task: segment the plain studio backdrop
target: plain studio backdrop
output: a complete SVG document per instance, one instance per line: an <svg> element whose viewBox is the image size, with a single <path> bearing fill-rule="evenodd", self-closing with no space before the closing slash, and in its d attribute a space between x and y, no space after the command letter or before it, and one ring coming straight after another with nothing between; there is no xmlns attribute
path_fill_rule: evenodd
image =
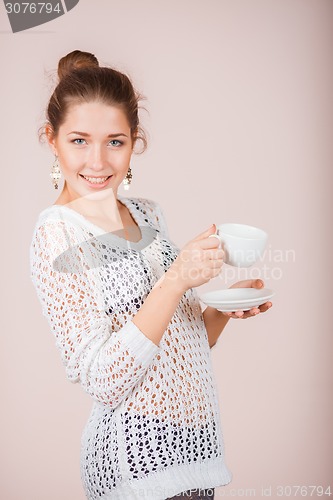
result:
<svg viewBox="0 0 333 500"><path fill-rule="evenodd" d="M56 346L29 277L29 247L38 212L52 204L58 195L51 183L50 174L53 158L48 146L38 144L37 131L42 124L47 100L52 92L59 58L75 49L92 52L103 62L129 74L138 90L147 96L141 116L150 141L147 152L132 159L133 180L130 191L119 190L123 196L144 197L158 201L164 210L171 238L180 247L214 223L238 222L259 226L270 234L265 258L253 267L240 272L226 265L220 276L196 291L218 290L246 277L261 277L276 293L271 311L248 320L231 320L211 353L218 386L227 463L234 476L231 484L216 489L216 496L262 496L262 488L271 488L271 498L278 498L280 485L288 497L288 486L333 486L332 435L332 254L331 219L333 100L333 2L329 0L150 0L94 1L83 0L67 14L39 27L13 34L2 3L0 7L1 76L2 274L1 397L1 498L5 500L84 500L79 471L80 438L93 402L80 386L67 382ZM299 492L292 498L303 498Z"/></svg>

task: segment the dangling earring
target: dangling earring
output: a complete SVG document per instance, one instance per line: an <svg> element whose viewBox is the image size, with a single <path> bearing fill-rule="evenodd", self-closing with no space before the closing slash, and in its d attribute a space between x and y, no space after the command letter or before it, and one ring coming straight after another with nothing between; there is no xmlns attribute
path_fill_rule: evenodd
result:
<svg viewBox="0 0 333 500"><path fill-rule="evenodd" d="M130 165L127 173L126 176L123 181L124 189L127 190L129 189L131 183L132 177L132 171Z"/></svg>
<svg viewBox="0 0 333 500"><path fill-rule="evenodd" d="M53 184L55 189L58 189L58 181L61 177L61 173L59 165L58 157L59 156L55 155L55 158L50 175L52 179Z"/></svg>

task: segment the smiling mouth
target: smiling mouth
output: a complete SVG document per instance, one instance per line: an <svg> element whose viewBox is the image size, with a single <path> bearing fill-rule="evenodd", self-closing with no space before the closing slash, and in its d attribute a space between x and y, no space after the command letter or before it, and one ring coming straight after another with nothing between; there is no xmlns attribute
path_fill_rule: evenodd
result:
<svg viewBox="0 0 333 500"><path fill-rule="evenodd" d="M95 184L102 184L106 182L106 181L112 177L112 175L103 177L91 177L85 176L81 174L79 174L80 176L89 182Z"/></svg>

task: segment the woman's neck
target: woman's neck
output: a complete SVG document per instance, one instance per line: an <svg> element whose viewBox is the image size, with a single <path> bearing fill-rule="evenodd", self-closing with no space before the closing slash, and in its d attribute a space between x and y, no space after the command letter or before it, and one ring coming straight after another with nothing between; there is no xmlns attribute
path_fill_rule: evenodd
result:
<svg viewBox="0 0 333 500"><path fill-rule="evenodd" d="M77 211L83 215L98 218L110 218L110 217L116 221L121 221L120 213L119 212L124 210L124 206L119 202L117 193L115 194L112 188L94 192L84 196L79 196L78 194L70 192L64 185L64 189L55 203L65 205Z"/></svg>

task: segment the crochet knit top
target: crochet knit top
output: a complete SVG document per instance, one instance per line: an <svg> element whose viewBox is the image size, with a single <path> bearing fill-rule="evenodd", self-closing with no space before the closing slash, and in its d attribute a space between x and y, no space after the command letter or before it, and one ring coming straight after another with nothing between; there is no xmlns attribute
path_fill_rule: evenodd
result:
<svg viewBox="0 0 333 500"><path fill-rule="evenodd" d="M108 233L68 206L51 205L40 213L34 229L30 250L31 278L61 357L67 380L80 384L93 400L93 406L82 434L80 472L86 496L92 500L162 500L186 490L198 488L213 488L231 482L232 476L224 461L224 447L216 385L212 369L211 354L200 302L195 289L191 288L184 293L174 314L158 345L153 342L131 321L154 286L176 258L180 250L170 239L161 207L154 201L142 198L125 198L118 195L118 200L127 207L141 231L141 239L137 242L128 241L115 232Z"/></svg>

